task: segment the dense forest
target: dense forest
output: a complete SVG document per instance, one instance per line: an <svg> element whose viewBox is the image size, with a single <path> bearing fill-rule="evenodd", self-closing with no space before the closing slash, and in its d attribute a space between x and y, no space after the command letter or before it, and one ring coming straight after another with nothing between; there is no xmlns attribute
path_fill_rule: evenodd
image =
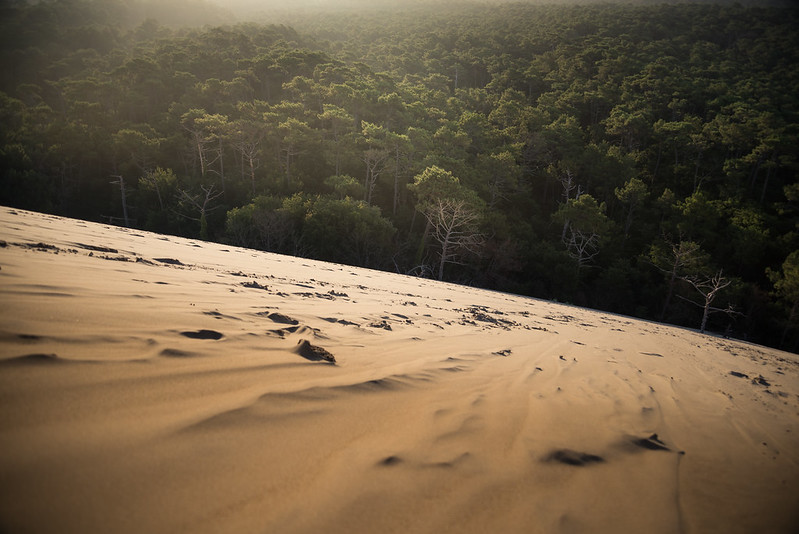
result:
<svg viewBox="0 0 799 534"><path fill-rule="evenodd" d="M704 329L796 351L799 344L799 9L702 4L608 5L459 4L457 8L419 2L399 7L304 9L240 24L225 9L197 0L51 0L0 3L0 204L507 291Z"/></svg>

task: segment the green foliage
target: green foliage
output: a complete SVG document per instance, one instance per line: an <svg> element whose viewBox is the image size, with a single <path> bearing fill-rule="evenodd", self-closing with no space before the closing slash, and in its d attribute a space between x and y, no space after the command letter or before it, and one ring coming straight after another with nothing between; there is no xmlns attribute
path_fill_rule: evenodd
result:
<svg viewBox="0 0 799 534"><path fill-rule="evenodd" d="M775 290L779 297L794 306L799 300L799 250L792 252L783 263L781 272L776 272L770 271L770 276L773 282Z"/></svg>
<svg viewBox="0 0 799 534"><path fill-rule="evenodd" d="M227 211L226 228L227 237L233 244L277 252L302 254L329 261L373 267L383 267L392 247L392 240L396 232L391 222L382 216L379 208L349 198L339 199L322 196L309 197L298 194L281 200L279 197L257 197L253 203Z"/></svg>
<svg viewBox="0 0 799 534"><path fill-rule="evenodd" d="M357 201L347 198L343 200L323 197L318 197L312 203L305 217L303 232L305 242L310 248L314 257L330 261L374 267L385 267L391 249L392 239L396 231L391 222L381 216L380 208L369 206L364 201Z"/></svg>
<svg viewBox="0 0 799 534"><path fill-rule="evenodd" d="M347 175L335 175L327 178L324 183L335 191L342 200L347 197L355 198L363 195L363 187L354 177Z"/></svg>
<svg viewBox="0 0 799 534"><path fill-rule="evenodd" d="M227 12L201 0L160 3L147 0L67 0L4 5L0 25L0 203L102 221L122 217L119 189L109 176L122 176L128 189L128 210L138 226L157 231L216 238L266 250L416 272L446 251L433 241L428 214L464 202L479 215L469 228L482 253L458 255L443 274L451 279L694 325L696 312L678 298L687 296L681 276L718 273L736 281L723 297L747 312L746 320L735 321L733 334L764 342L774 339L772 324L791 324L788 257L799 247L799 127L799 12L794 8L757 8L703 4L545 6L521 3L461 4L455 11L424 4L369 5L357 10L284 10L267 24L231 24ZM177 21L173 6L191 7Z"/></svg>
<svg viewBox="0 0 799 534"><path fill-rule="evenodd" d="M423 172L415 176L413 183L408 185L408 189L416 195L417 199L417 210L424 212L429 205L434 204L437 200L446 198L459 199L464 193L464 189L461 185L459 179L450 172L443 169L437 166L432 166L426 168Z"/></svg>
<svg viewBox="0 0 799 534"><path fill-rule="evenodd" d="M785 307L787 314L783 321L784 326L779 345L781 348L785 347L786 342L789 332L796 326L796 322L799 317L797 313L799 310L799 249L790 253L783 263L781 272L776 272L769 269L767 272L773 284L775 294L779 300ZM796 341L793 342L795 347Z"/></svg>
<svg viewBox="0 0 799 534"><path fill-rule="evenodd" d="M598 204L595 198L588 194L584 194L576 199L570 199L557 210L553 216L554 219L559 222L567 222L576 230L585 233L597 234L604 240L609 238L609 232L612 227L611 221L605 215L606 207L604 203Z"/></svg>

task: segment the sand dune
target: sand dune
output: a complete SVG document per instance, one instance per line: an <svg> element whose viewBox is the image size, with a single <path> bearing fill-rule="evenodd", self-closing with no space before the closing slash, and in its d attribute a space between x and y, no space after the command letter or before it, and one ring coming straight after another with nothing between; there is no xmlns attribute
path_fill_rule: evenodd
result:
<svg viewBox="0 0 799 534"><path fill-rule="evenodd" d="M795 355L653 323L517 296L1 208L0 223L0 532L106 533L503 532L789 533L799 531L799 358Z"/></svg>

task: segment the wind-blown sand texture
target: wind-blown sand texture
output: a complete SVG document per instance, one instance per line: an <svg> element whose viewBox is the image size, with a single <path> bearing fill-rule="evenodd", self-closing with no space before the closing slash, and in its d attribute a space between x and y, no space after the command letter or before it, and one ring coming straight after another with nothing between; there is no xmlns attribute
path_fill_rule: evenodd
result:
<svg viewBox="0 0 799 534"><path fill-rule="evenodd" d="M796 355L667 326L529 298L2 208L0 219L0 532L117 533L583 532L602 533L798 532L799 528L799 367Z"/></svg>

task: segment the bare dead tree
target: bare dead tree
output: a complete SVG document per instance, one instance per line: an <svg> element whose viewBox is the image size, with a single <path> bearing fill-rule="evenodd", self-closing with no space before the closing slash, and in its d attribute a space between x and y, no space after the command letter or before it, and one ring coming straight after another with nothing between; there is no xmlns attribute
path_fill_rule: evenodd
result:
<svg viewBox="0 0 799 534"><path fill-rule="evenodd" d="M145 175L139 178L139 183L148 187L152 188L156 193L159 205L160 210L163 211L164 207L163 199L161 195L160 186L157 179L152 171L150 171L145 173Z"/></svg>
<svg viewBox="0 0 799 534"><path fill-rule="evenodd" d="M251 188L251 193L254 198L256 194L255 172L260 166L258 155L261 149L261 144L266 134L265 128L253 121L240 121L234 124L233 134L231 138L231 143L234 149L240 154L242 161L242 175L244 178L245 170L245 160L248 171Z"/></svg>
<svg viewBox="0 0 799 534"><path fill-rule="evenodd" d="M681 278L680 273L686 268L702 260L703 253L697 243L682 240L678 243L670 243L671 251L671 258L667 268L653 263L653 265L669 277L668 290L660 316L660 321L664 320L666 314L671 302L677 280Z"/></svg>
<svg viewBox="0 0 799 534"><path fill-rule="evenodd" d="M190 134L192 141L193 149L197 155L200 166L200 175L204 178L207 170L207 146L211 139L206 129L200 124L198 124L198 119L205 115L205 110L192 109L181 117L181 126Z"/></svg>
<svg viewBox="0 0 799 534"><path fill-rule="evenodd" d="M112 175L111 177L118 179L110 184L121 186L120 187L121 195L121 200L123 211L123 215L125 228L130 226L129 221L126 196L126 191L124 179L121 175Z"/></svg>
<svg viewBox="0 0 799 534"><path fill-rule="evenodd" d="M309 139L312 134L312 131L308 124L293 118L290 118L279 125L277 130L280 136L278 147L279 160L284 171L284 178L286 188L290 185L292 177L292 162L295 157L306 152L306 146Z"/></svg>
<svg viewBox="0 0 799 534"><path fill-rule="evenodd" d="M576 259L578 264L578 269L581 268L596 256L599 252L599 245L600 235L594 232L583 232L573 227L573 225L568 225L569 232L564 236L563 243L565 244L570 255Z"/></svg>
<svg viewBox="0 0 799 534"><path fill-rule="evenodd" d="M484 242L484 236L478 232L477 225L480 214L464 200L440 199L438 201L430 205L425 214L432 230L432 236L441 247L438 271L438 280L443 279L444 267L446 263L459 263L458 257L464 252L478 253Z"/></svg>
<svg viewBox="0 0 799 534"><path fill-rule="evenodd" d="M368 205L371 205L372 196L377 180L386 168L389 162L390 152L385 149L369 148L363 152L362 160L366 166L366 175L364 183L365 191L365 200Z"/></svg>
<svg viewBox="0 0 799 534"><path fill-rule="evenodd" d="M569 168L566 171L562 174L558 178L563 188L564 203L568 203L571 197L571 193L574 189L578 189L574 198L577 199L582 195L582 188L575 183L574 176ZM569 219L565 219L562 231L561 239L565 244L567 237L567 231L570 225Z"/></svg>
<svg viewBox="0 0 799 534"><path fill-rule="evenodd" d="M723 312L729 315L742 315L730 305L725 309L710 306L720 291L729 286L733 282L723 276L723 270L721 270L709 277L685 276L680 278L693 287L703 298L703 303L696 302L690 299L680 296L684 300L693 304L703 309L703 313L700 328L700 333L705 333L706 326L709 315L714 312Z"/></svg>
<svg viewBox="0 0 799 534"><path fill-rule="evenodd" d="M571 193L574 189L578 187L574 180L574 176L569 168L564 173L560 175L558 179L561 184L563 188L564 201L567 202L571 197ZM578 189L577 197L579 197L580 193L580 189Z"/></svg>
<svg viewBox="0 0 799 534"><path fill-rule="evenodd" d="M198 210L200 215L199 219L195 219L200 221L200 236L203 240L207 238L207 213L217 207L208 207L211 202L223 194L223 191L214 192L214 185L207 187L201 184L200 188L204 194L191 194L184 190L180 190L181 200Z"/></svg>

